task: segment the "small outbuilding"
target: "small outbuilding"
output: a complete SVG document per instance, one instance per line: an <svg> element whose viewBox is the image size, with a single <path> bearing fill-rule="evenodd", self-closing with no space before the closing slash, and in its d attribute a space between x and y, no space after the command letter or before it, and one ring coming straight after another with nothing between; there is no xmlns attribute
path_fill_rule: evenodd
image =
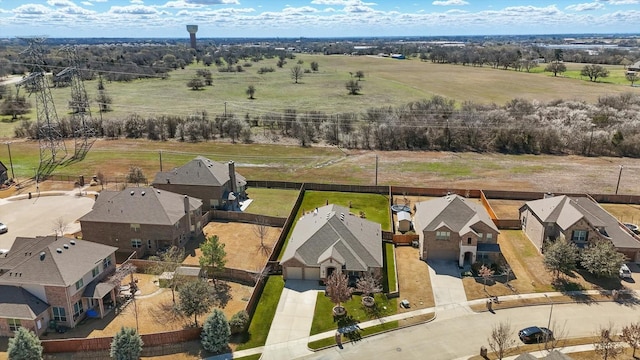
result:
<svg viewBox="0 0 640 360"><path fill-rule="evenodd" d="M403 233L408 231L412 229L412 218L410 213L405 211L401 211L397 213L397 227L398 231Z"/></svg>

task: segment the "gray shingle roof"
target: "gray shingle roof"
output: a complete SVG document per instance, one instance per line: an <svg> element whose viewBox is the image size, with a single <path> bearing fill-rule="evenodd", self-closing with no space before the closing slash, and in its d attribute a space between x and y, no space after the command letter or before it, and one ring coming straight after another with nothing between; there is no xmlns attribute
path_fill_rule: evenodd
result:
<svg viewBox="0 0 640 360"><path fill-rule="evenodd" d="M201 156L199 156L182 166L167 172L158 172L154 179L153 184L167 184L165 183L184 185L217 186L222 186L230 180L228 164L216 162ZM246 179L235 171L237 186L242 186L246 185Z"/></svg>
<svg viewBox="0 0 640 360"><path fill-rule="evenodd" d="M83 293L83 297L96 298L102 298L106 295L117 286L115 284L108 281L99 281L95 279L89 283L85 289Z"/></svg>
<svg viewBox="0 0 640 360"><path fill-rule="evenodd" d="M102 260L115 252L117 248L88 241L77 240L61 237L56 240L53 236L45 238L17 238L15 242L35 242L41 246L30 247L30 252L10 250L8 258L13 265L7 272L0 276L0 284L11 285L33 284L53 286L62 286L66 287L73 284L98 265L102 266Z"/></svg>
<svg viewBox="0 0 640 360"><path fill-rule="evenodd" d="M499 233L499 231L482 205L455 194L439 198L422 202L416 203L416 212L414 218L414 225L417 231L421 232L428 231L435 231L443 226L445 226L452 231L462 234L473 232L471 226L478 223L482 223Z"/></svg>
<svg viewBox="0 0 640 360"><path fill-rule="evenodd" d="M308 266L318 266L320 261L325 260L329 257L339 260L343 260L347 271L365 271L371 268L379 268L383 266L382 252L381 225L350 214L348 208L335 205L327 205L305 215L297 221L282 259L281 263L294 258L299 260Z"/></svg>
<svg viewBox="0 0 640 360"><path fill-rule="evenodd" d="M15 286L0 285L0 318L8 318L30 320L34 320L49 308L49 304L46 303L22 288Z"/></svg>
<svg viewBox="0 0 640 360"><path fill-rule="evenodd" d="M132 187L119 192L113 191L102 191L96 201L91 211L78 220L83 221L115 223L149 224L158 225L173 225L185 216L184 205L184 195L152 188ZM189 197L190 212L202 206L202 201L195 198Z"/></svg>
<svg viewBox="0 0 640 360"><path fill-rule="evenodd" d="M529 209L545 223L556 223L563 231L569 228L578 221L583 218L595 228L603 228L608 237L609 237L616 248L633 248L640 249L640 241L637 240L625 230L615 217L610 214L598 204L587 197L571 197L564 195L537 200L530 201L525 204Z"/></svg>

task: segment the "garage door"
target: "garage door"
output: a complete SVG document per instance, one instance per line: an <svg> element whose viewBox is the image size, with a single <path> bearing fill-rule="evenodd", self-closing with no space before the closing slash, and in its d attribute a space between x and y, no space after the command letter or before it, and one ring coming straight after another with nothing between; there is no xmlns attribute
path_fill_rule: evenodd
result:
<svg viewBox="0 0 640 360"><path fill-rule="evenodd" d="M319 280L320 278L320 269L318 268L307 268L306 267L304 276L305 280Z"/></svg>
<svg viewBox="0 0 640 360"><path fill-rule="evenodd" d="M435 248L437 249L429 249L428 253L427 254L427 259L444 260L452 260L457 261L458 259L458 252L457 250L445 249L439 249Z"/></svg>
<svg viewBox="0 0 640 360"><path fill-rule="evenodd" d="M287 267L286 270L286 279L302 279L302 267Z"/></svg>

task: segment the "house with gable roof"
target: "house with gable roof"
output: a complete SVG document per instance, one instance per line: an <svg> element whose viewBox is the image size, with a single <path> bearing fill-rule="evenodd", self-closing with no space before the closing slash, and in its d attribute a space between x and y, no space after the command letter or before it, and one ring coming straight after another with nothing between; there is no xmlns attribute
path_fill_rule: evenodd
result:
<svg viewBox="0 0 640 360"><path fill-rule="evenodd" d="M640 239L614 217L589 197L573 197L563 195L559 196L549 196L543 199L526 202L519 210L519 217L521 221L523 232L540 252L544 252L545 243L554 241L561 236L568 240L573 242L580 248L587 246L590 241L597 239L611 241L618 251L623 254L631 261L640 262Z"/></svg>
<svg viewBox="0 0 640 360"><path fill-rule="evenodd" d="M152 184L156 188L176 193L188 195L202 200L204 212L210 209L232 210L239 211L239 202L246 198L246 179L235 171L235 164L232 160L227 164L216 162L202 156L198 156L186 164L167 172L158 172Z"/></svg>
<svg viewBox="0 0 640 360"><path fill-rule="evenodd" d="M377 276L381 275L383 265L382 242L382 233L380 224L361 218L350 213L348 208L331 204L316 209L304 215L297 221L281 260L284 279L325 280L334 272L338 272L348 275L352 281L367 272Z"/></svg>
<svg viewBox="0 0 640 360"><path fill-rule="evenodd" d="M455 194L451 194L437 199L415 203L414 228L419 237L419 249L421 259L427 260L431 259L456 261L461 268L466 263L471 264L479 261L496 262L501 255L500 248L497 242L499 231L484 207L480 204Z"/></svg>
<svg viewBox="0 0 640 360"><path fill-rule="evenodd" d="M40 335L48 328L51 321L58 325L74 327L87 315L87 311L92 310L100 317L104 317L110 305L115 303L117 286L107 281L108 277L115 272L115 254L116 248L87 241L53 236L34 238L17 238L9 251L0 257L0 336L12 336L17 327L25 327Z"/></svg>
<svg viewBox="0 0 640 360"><path fill-rule="evenodd" d="M139 257L155 254L159 251L175 246L182 248L193 235L201 231L202 227L202 203L199 199L154 188L133 187L120 191L102 191L98 197L91 211L79 219L83 236L87 240L119 248L119 252L127 256L133 252Z"/></svg>

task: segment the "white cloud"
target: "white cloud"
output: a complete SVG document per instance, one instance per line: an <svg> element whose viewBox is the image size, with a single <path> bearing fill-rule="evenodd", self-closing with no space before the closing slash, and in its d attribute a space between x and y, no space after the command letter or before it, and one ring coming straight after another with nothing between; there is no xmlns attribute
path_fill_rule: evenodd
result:
<svg viewBox="0 0 640 360"><path fill-rule="evenodd" d="M130 3L133 4L141 5L145 3L144 2L143 0L130 0Z"/></svg>
<svg viewBox="0 0 640 360"><path fill-rule="evenodd" d="M312 0L311 3L311 4L322 5L347 5L349 1L345 0Z"/></svg>
<svg viewBox="0 0 640 360"><path fill-rule="evenodd" d="M601 2L611 5L629 5L640 4L640 0L598 0Z"/></svg>
<svg viewBox="0 0 640 360"><path fill-rule="evenodd" d="M48 5L58 7L63 7L74 6L76 5L72 2L68 0L48 0L47 3Z"/></svg>
<svg viewBox="0 0 640 360"><path fill-rule="evenodd" d="M567 10L578 11L589 11L596 10L604 8L604 4L597 2L594 2L590 3L586 3L576 4L570 5L566 7Z"/></svg>
<svg viewBox="0 0 640 360"><path fill-rule="evenodd" d="M93 3L92 3L88 1L83 1L80 3L86 6L93 6Z"/></svg>
<svg viewBox="0 0 640 360"><path fill-rule="evenodd" d="M432 5L441 6L461 6L470 4L466 1L462 0L445 0L443 1L434 1L433 0Z"/></svg>
<svg viewBox="0 0 640 360"><path fill-rule="evenodd" d="M305 6L303 7L299 7L297 8L293 7L289 7L282 9L283 13L315 13L319 11L315 8L309 6Z"/></svg>
<svg viewBox="0 0 640 360"><path fill-rule="evenodd" d="M185 2L189 4L202 5L217 5L230 4L239 5L239 1L237 0L185 0Z"/></svg>
<svg viewBox="0 0 640 360"><path fill-rule="evenodd" d="M52 11L51 9L43 5L37 4L25 4L27 5L22 5L14 9L13 12L18 15L43 15L51 13Z"/></svg>
<svg viewBox="0 0 640 360"><path fill-rule="evenodd" d="M139 5L130 5L126 6L112 6L108 13L117 14L121 14L142 15L147 15L158 14L158 10L154 8L149 6Z"/></svg>

